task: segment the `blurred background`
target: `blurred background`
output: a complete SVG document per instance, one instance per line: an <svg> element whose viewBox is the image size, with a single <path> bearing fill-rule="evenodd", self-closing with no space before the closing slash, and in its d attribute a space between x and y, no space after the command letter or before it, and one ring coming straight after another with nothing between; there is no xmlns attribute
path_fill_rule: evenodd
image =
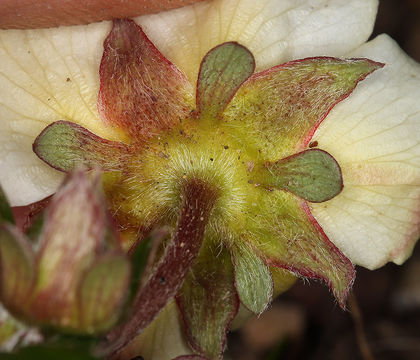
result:
<svg viewBox="0 0 420 360"><path fill-rule="evenodd" d="M309 283L300 281L284 295L280 296L260 318L252 318L239 330L230 334L225 358L235 360L416 360L420 359L420 242L410 259L402 266L390 264L376 271L369 271L358 267L355 285L349 301L349 308L346 312L340 309L327 288L313 281ZM379 12L372 38L381 33L388 33L414 59L420 62L420 0L380 0Z"/></svg>

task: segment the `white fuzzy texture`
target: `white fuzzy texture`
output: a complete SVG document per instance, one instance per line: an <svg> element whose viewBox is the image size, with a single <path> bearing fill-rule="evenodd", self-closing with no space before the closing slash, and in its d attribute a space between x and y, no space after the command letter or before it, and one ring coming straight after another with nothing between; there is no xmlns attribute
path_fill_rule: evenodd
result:
<svg viewBox="0 0 420 360"><path fill-rule="evenodd" d="M367 57L387 64L383 69L378 70L358 85L350 97L335 107L317 131L313 139L319 141L319 147L331 153L342 167L344 183L344 190L339 196L325 203L311 205L312 212L330 239L355 263L371 269L378 268L390 260L400 265L411 253L420 232L420 66L407 56L392 39L385 35L381 35L347 55L353 57Z"/></svg>

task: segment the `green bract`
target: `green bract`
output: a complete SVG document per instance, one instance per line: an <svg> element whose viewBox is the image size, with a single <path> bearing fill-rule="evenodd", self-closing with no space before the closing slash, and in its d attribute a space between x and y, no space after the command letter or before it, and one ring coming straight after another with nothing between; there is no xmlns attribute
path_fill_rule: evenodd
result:
<svg viewBox="0 0 420 360"><path fill-rule="evenodd" d="M181 311L191 346L198 354L220 359L225 342L225 333L241 302L254 313L262 313L273 295L273 282L270 267L282 268L300 276L321 279L329 285L341 306L345 307L345 300L354 278L354 266L328 239L310 212L308 202L322 202L337 196L343 187L340 166L331 155L309 143L314 131L335 105L350 94L360 80L384 65L367 59L342 59L323 57L296 60L253 75L255 62L251 53L240 44L233 42L224 43L209 51L201 63L194 102L193 88L182 73L158 51L133 21L117 20L105 41L100 70L99 112L104 122L124 132L128 141L123 143L104 139L71 122L61 121L49 125L35 140L34 149L38 156L56 169L67 172L81 164L88 168L99 167L106 171L103 178L106 194L116 220L127 233L135 234L131 240L141 239L153 229L167 224L173 230L172 239L162 253L150 278L136 297L130 321L114 331L104 352L117 353L146 327L174 295Z"/></svg>

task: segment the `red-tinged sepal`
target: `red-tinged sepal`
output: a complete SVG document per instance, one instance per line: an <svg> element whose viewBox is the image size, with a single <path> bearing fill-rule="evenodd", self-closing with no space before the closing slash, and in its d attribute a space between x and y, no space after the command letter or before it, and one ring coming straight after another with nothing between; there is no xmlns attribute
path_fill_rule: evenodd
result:
<svg viewBox="0 0 420 360"><path fill-rule="evenodd" d="M114 20L112 30L104 42L104 51L100 67L100 89L98 103L99 112L105 122L123 129L134 143L142 142L171 128L185 118L193 110L194 102L192 86L181 72L160 53L147 37L139 26L132 20L122 19L124 20Z"/></svg>
<svg viewBox="0 0 420 360"><path fill-rule="evenodd" d="M273 291L273 280L269 269L262 259L258 256L253 248L248 244L237 239L231 250L235 273L235 284L238 295L242 304L251 311L256 314L261 314L266 308L272 299Z"/></svg>
<svg viewBox="0 0 420 360"><path fill-rule="evenodd" d="M85 333L96 333L105 331L112 327L119 318L123 303L126 298L130 279L130 263L126 256L118 252L117 254L108 254L98 258L92 266L86 271L80 284L78 293L79 307L79 316L80 322L79 329Z"/></svg>
<svg viewBox="0 0 420 360"><path fill-rule="evenodd" d="M251 52L243 46L235 42L227 42L216 47L209 51L203 59L201 63L197 84L197 110L200 115L206 115L216 117L223 111L242 83L251 76L255 68L255 60Z"/></svg>
<svg viewBox="0 0 420 360"><path fill-rule="evenodd" d="M130 153L128 146L122 143L104 139L94 134L80 125L67 121L57 121L48 126L38 135L33 144L33 149L37 156L51 166L58 170L65 172L70 172L81 166L87 169L100 168L105 171L117 171L122 169L124 165L124 160Z"/></svg>
<svg viewBox="0 0 420 360"><path fill-rule="evenodd" d="M290 193L280 191L272 192L269 201L270 213L264 214L264 221L270 222L270 229L265 228L253 238L253 244L257 245L269 265L284 268L304 277L322 280L328 284L341 307L345 307L347 295L353 283L355 275L354 267L351 262L327 237L312 215L306 202ZM253 216L262 216L258 214Z"/></svg>
<svg viewBox="0 0 420 360"><path fill-rule="evenodd" d="M336 160L327 152L319 149L309 149L272 163L264 164L268 171L266 173L267 177L263 181L265 186L274 186L277 188L291 192L310 202L323 202L331 199L339 194L343 188L343 181L340 167Z"/></svg>
<svg viewBox="0 0 420 360"><path fill-rule="evenodd" d="M111 246L115 246L115 241L109 229L108 216L99 189L92 186L88 177L82 172L75 172L51 200L51 205L46 209L45 221L40 238L40 249L37 255L38 275L37 284L34 290L30 307L31 314L37 321L72 330L79 331L81 326L78 317L76 293L83 274L88 269L98 256Z"/></svg>
<svg viewBox="0 0 420 360"><path fill-rule="evenodd" d="M176 228L171 240L166 247L165 252L146 282L141 286L133 302L129 320L120 327L114 330L108 337L108 343L103 345L98 351L103 355L117 354L139 334L143 331L173 297L181 286L199 253L211 212L218 195L217 191L211 186L199 179L185 180L181 190L182 201L181 209Z"/></svg>
<svg viewBox="0 0 420 360"><path fill-rule="evenodd" d="M189 273L176 297L177 302L183 318L188 339L192 347L199 353L211 359L221 359L226 343L226 334L230 323L237 313L239 306L239 300L234 283L234 271L229 252L225 248L219 249L216 244L205 244L202 249L196 262Z"/></svg>
<svg viewBox="0 0 420 360"><path fill-rule="evenodd" d="M24 306L34 285L36 269L35 261L35 257L27 238L15 227L11 224L3 223L0 226L0 301L13 313L19 315L24 316Z"/></svg>
<svg viewBox="0 0 420 360"><path fill-rule="evenodd" d="M348 96L359 82L372 72L384 66L384 64L365 59L341 59L325 57L319 57L292 61L253 75L241 86L223 114L225 123L231 130L232 136L242 138L246 145L256 147L266 160L274 161L303 150L310 140L316 129L332 108L339 102Z"/></svg>

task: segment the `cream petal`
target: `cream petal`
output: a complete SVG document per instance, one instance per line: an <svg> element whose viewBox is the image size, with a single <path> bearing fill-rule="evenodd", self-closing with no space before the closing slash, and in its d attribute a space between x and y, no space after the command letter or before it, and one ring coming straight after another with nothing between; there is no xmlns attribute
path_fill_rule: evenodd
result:
<svg viewBox="0 0 420 360"><path fill-rule="evenodd" d="M256 58L257 71L294 59L317 55L330 55L339 56L357 47L367 40L372 30L376 14L378 1L373 0L215 0L200 2L194 5L175 10L136 18L147 34L159 49L185 73L192 83L196 82L199 65L203 56L214 46L227 41L237 41L249 48Z"/></svg>
<svg viewBox="0 0 420 360"><path fill-rule="evenodd" d="M175 301L170 301L161 312L146 329L143 333L136 338L121 352L113 359L117 360L130 359L140 355L146 360L172 360L178 356L192 354L191 348L189 347L183 334L182 322Z"/></svg>
<svg viewBox="0 0 420 360"><path fill-rule="evenodd" d="M62 178L60 174L38 159L32 151L32 142L45 126L56 120L68 120L81 124L101 136L109 138L118 137L110 129L106 129L100 122L97 107L97 100L99 85L99 65L103 50L103 40L110 29L110 22L86 26L68 27L40 30L9 30L0 32L0 181L13 206L22 205L39 200L55 191Z"/></svg>
<svg viewBox="0 0 420 360"><path fill-rule="evenodd" d="M366 80L359 84L350 97L335 107L320 126L313 139L318 141L319 147L331 153L343 168L344 189L342 193L328 202L311 205L313 214L331 240L355 263L371 269L377 268L390 261L400 264L410 255L413 247L420 234L420 66L406 55L391 38L382 35L352 52L347 56L365 57L386 63L385 67L369 76Z"/></svg>

